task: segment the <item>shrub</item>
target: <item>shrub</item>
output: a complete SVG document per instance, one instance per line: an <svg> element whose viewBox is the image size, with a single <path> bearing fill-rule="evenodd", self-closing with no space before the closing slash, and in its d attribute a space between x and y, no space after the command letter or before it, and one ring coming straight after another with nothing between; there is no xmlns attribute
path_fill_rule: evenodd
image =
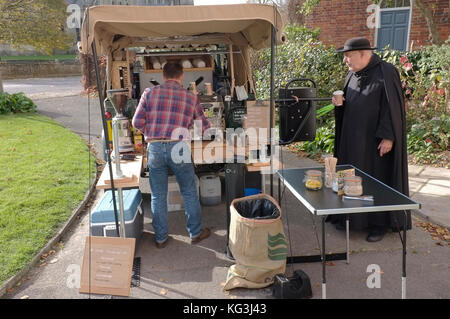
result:
<svg viewBox="0 0 450 319"><path fill-rule="evenodd" d="M450 66L448 62L450 59L450 44L444 44L439 46L435 45L429 46L416 51L408 52L403 52L392 50L387 50L381 53L382 58L396 66L399 71L406 100L409 127L416 123L430 119L448 113L450 108L449 102L450 86Z"/></svg>
<svg viewBox="0 0 450 319"><path fill-rule="evenodd" d="M450 149L450 115L442 114L444 115L427 120L412 125L407 135L407 145L408 153L413 154L416 161L420 163L433 163L438 157L438 153Z"/></svg>
<svg viewBox="0 0 450 319"><path fill-rule="evenodd" d="M18 113L37 112L37 107L33 101L27 97L22 93L11 94L5 93L0 93L0 114Z"/></svg>
<svg viewBox="0 0 450 319"><path fill-rule="evenodd" d="M285 30L286 40L284 44L276 47L275 54L274 87L281 88L287 84L289 80L296 78L306 78L314 80L317 85L319 97L331 97L333 91L339 88L342 88L347 70L345 64L342 63L342 58L333 47L327 48L323 43L319 41L319 30L311 31L304 27L300 27L295 25L288 25ZM252 68L254 71L256 91L258 98L265 99L269 98L270 80L270 50L266 49L253 53L252 58Z"/></svg>
<svg viewBox="0 0 450 319"><path fill-rule="evenodd" d="M300 143L298 149L306 152L310 156L314 158L318 157L323 153L329 154L333 154L334 150L335 132L335 124L334 120L328 120L324 125L317 128L316 132L316 136L314 141L308 141Z"/></svg>

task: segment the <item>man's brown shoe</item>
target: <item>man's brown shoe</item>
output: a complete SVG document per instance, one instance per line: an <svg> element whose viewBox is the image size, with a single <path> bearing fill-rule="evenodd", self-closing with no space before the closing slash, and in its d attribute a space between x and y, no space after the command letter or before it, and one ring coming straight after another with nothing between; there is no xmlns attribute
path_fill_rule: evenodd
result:
<svg viewBox="0 0 450 319"><path fill-rule="evenodd" d="M160 243L159 243L155 241L156 246L158 249L162 249L166 247L169 240L169 236L164 242Z"/></svg>
<svg viewBox="0 0 450 319"><path fill-rule="evenodd" d="M204 239L210 236L210 232L211 233L209 228L203 228L202 231L199 236L195 237L191 239L191 244L196 244L203 240Z"/></svg>

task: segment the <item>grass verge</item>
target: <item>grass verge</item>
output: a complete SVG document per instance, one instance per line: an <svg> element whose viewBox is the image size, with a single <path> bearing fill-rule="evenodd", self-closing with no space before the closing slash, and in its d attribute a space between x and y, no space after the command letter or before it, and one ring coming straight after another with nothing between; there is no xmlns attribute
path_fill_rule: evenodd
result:
<svg viewBox="0 0 450 319"><path fill-rule="evenodd" d="M89 178L95 179L95 158L89 151L84 141L78 136L51 119L37 114L17 114L13 115L0 115L0 186L0 285L28 264L31 260L57 232L60 226L65 223L73 211L82 201L92 182Z"/></svg>
<svg viewBox="0 0 450 319"><path fill-rule="evenodd" d="M2 56L0 59L2 61L44 61L65 60L75 60L78 56L74 54L75 55L61 55L47 56L43 55L29 56Z"/></svg>

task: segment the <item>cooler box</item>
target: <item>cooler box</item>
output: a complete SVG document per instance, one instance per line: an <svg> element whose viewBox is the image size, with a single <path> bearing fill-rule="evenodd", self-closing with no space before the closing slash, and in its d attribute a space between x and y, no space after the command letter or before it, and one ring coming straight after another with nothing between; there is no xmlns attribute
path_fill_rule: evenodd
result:
<svg viewBox="0 0 450 319"><path fill-rule="evenodd" d="M114 209L112 195L112 191L108 190L103 196L93 211L90 216L91 228L91 236L117 237L116 227L114 213ZM143 211L141 207L142 201L142 196L139 189L131 189L127 190L123 190L124 216L125 224L125 233L127 238L135 238L139 240L143 232ZM115 193L117 212L120 225L119 199L117 190Z"/></svg>

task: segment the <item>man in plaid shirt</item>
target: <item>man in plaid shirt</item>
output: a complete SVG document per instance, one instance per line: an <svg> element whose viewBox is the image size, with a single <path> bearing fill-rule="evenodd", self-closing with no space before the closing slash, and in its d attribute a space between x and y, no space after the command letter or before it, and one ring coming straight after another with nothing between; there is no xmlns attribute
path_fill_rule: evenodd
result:
<svg viewBox="0 0 450 319"><path fill-rule="evenodd" d="M155 240L157 248L164 248L169 238L168 233L167 201L168 185L168 167L174 172L184 200L187 221L186 226L193 244L197 243L210 235L210 229L202 227L202 213L195 178L195 171L192 161L179 161L178 158L191 158L190 154L182 154L190 151L189 145L177 143L187 143L179 140L190 139L189 129L193 127L194 119L202 122L202 132L211 127L205 115L196 95L182 87L183 69L178 62L167 62L163 69L164 84L155 87L151 89L147 88L143 93L132 121L133 127L137 129L143 133L148 144L148 158L149 176L151 191L151 207L153 215L152 223L155 233Z"/></svg>

